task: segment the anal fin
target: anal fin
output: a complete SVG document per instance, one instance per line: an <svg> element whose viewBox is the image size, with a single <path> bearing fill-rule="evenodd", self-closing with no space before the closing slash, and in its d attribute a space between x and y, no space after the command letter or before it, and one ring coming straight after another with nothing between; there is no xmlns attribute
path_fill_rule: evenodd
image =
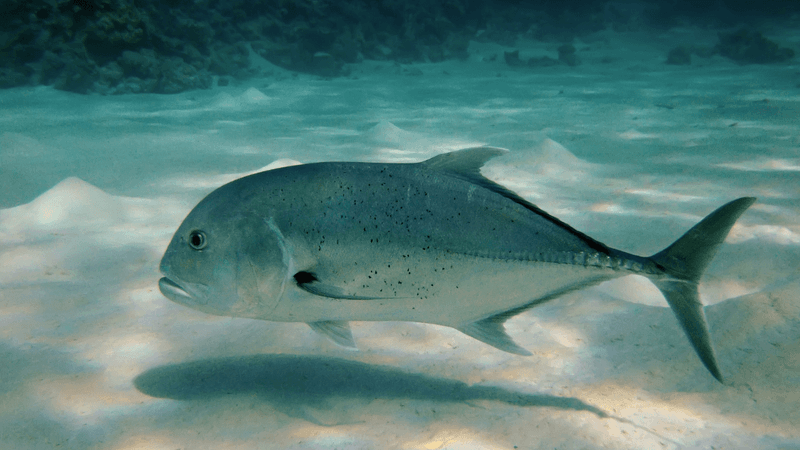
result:
<svg viewBox="0 0 800 450"><path fill-rule="evenodd" d="M349 348L356 349L356 347L348 321L318 321L307 323L314 331L326 337L338 345Z"/></svg>
<svg viewBox="0 0 800 450"><path fill-rule="evenodd" d="M501 350L510 353L525 356L529 356L533 354L516 344L510 336L506 332L504 326L504 322L509 317L504 314L501 314L474 322L456 329L476 339Z"/></svg>

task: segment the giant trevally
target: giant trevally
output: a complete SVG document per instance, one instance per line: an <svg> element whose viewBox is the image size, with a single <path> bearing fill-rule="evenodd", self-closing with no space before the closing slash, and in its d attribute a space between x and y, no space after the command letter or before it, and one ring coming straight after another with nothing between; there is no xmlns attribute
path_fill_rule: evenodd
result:
<svg viewBox="0 0 800 450"><path fill-rule="evenodd" d="M506 188L482 176L480 170L486 161L506 151L490 147L478 147L442 154L417 164L325 162L274 169L241 178L214 190L191 211L175 233L161 261L160 291L170 300L210 314L287 322L302 322L341 345L354 347L348 321L412 321L448 326L506 352L530 356L505 333L504 322L509 318L568 292L628 274L644 275L656 285L668 302L702 362L716 379L722 381L697 288L699 279L736 220L756 199L743 197L718 208L663 251L645 258L609 247L562 222Z"/></svg>

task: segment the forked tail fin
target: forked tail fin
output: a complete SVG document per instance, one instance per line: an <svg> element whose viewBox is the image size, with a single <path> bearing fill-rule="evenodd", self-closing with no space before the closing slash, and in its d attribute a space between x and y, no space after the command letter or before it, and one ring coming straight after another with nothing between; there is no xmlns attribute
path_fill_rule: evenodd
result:
<svg viewBox="0 0 800 450"><path fill-rule="evenodd" d="M744 197L727 203L710 214L666 249L650 257L652 261L663 268L668 277L652 280L662 293L668 302L699 357L705 366L718 381L724 381L717 363L702 305L698 292L698 281L715 254L719 246L725 239L733 225L745 210L755 202L756 198Z"/></svg>

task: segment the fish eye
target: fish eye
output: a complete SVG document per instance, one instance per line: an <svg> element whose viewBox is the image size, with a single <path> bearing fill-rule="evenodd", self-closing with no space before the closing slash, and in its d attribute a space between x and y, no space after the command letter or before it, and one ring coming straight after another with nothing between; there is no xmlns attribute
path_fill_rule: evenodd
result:
<svg viewBox="0 0 800 450"><path fill-rule="evenodd" d="M189 235L189 240L188 242L190 247L195 250L200 250L204 249L207 245L207 241L206 236L204 232L200 230L193 230Z"/></svg>

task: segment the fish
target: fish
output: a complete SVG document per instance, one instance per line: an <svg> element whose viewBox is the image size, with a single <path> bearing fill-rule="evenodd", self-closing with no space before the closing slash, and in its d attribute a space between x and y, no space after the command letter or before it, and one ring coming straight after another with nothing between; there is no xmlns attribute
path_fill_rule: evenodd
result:
<svg viewBox="0 0 800 450"><path fill-rule="evenodd" d="M633 273L648 278L663 294L702 364L716 380L723 382L698 290L699 280L736 221L757 200L749 196L733 200L712 212L667 248L651 256L639 256L609 247L568 225L507 188L481 175L482 166L509 150L485 146L444 153L418 163L321 162L274 169L239 178L214 190L194 207L175 232L160 263L159 289L168 300L209 314L281 322L302 322L340 346L355 348L350 321L409 321L447 326L505 352L520 355L532 355L506 334L505 321L564 294Z"/></svg>

